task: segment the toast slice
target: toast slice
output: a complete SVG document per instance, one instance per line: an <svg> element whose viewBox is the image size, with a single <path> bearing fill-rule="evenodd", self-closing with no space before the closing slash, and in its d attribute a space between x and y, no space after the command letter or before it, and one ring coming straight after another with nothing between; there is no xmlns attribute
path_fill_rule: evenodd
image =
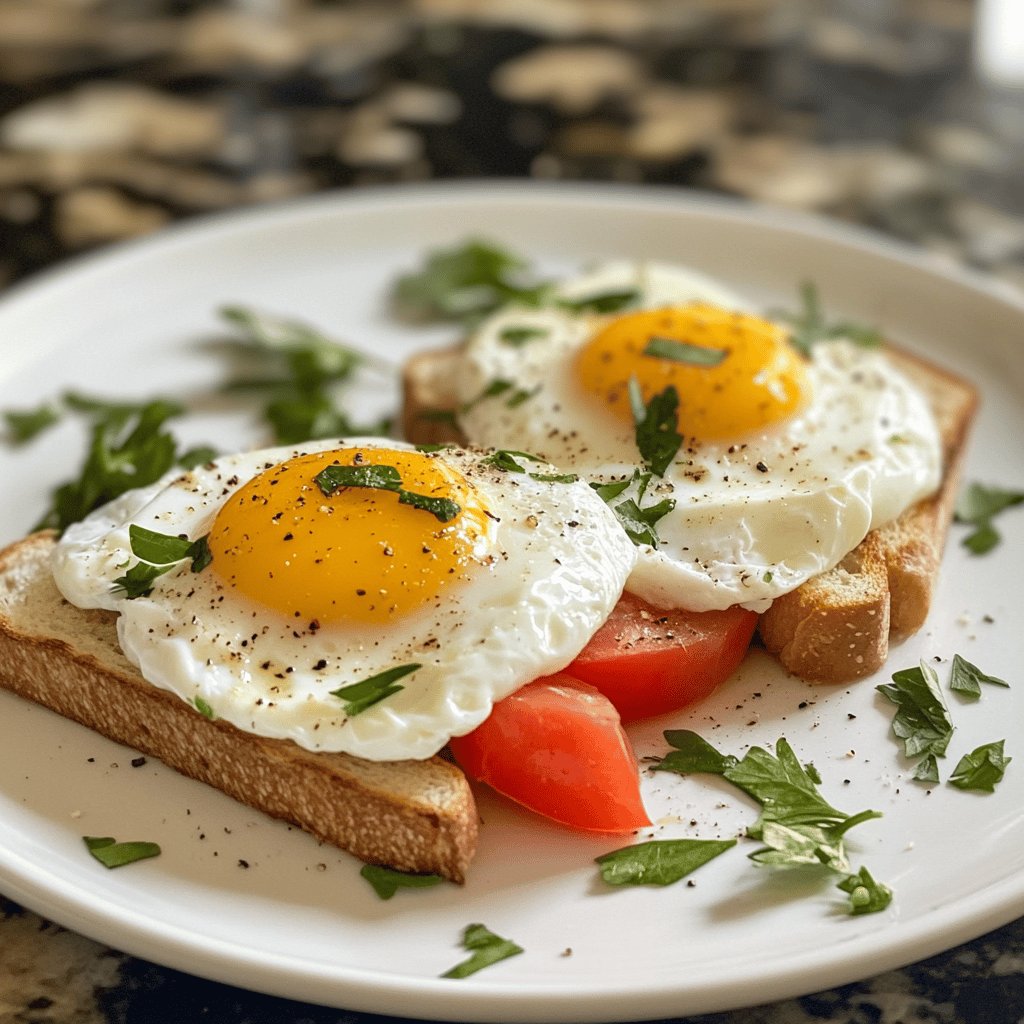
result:
<svg viewBox="0 0 1024 1024"><path fill-rule="evenodd" d="M478 816L467 780L455 765L436 757L426 761L373 762L341 753L312 753L287 740L268 739L244 732L227 723L204 718L177 696L147 683L119 650L115 627L116 613L76 608L64 599L53 582L49 566L55 535L48 532L31 535L0 552L0 686L167 764L273 817L281 818L366 861L414 872L436 873L461 883L476 847Z"/></svg>
<svg viewBox="0 0 1024 1024"><path fill-rule="evenodd" d="M978 402L974 386L941 368L906 352L888 349L889 358L926 395L937 421L943 445L943 477L938 493L907 510L898 519L870 533L840 564L775 601L758 621L761 640L789 672L810 682L838 683L851 681L876 671L887 659L890 641L902 639L920 628L928 613L954 505L968 433ZM460 352L458 346L414 354L403 371L403 427L407 438L417 443L466 442L451 417L457 403L452 388Z"/></svg>

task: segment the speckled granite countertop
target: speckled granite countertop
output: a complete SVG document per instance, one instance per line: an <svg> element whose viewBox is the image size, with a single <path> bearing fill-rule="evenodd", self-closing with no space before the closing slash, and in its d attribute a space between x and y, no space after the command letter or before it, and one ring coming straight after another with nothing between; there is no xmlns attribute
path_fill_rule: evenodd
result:
<svg viewBox="0 0 1024 1024"><path fill-rule="evenodd" d="M1024 94L980 78L971 60L974 5L966 0L676 0L411 0L407 3L322 5L305 0L223 3L174 0L0 0L0 286L90 248L147 233L188 216L331 188L438 178L502 176L647 182L713 190L859 222L1024 286ZM306 1024L384 1020L246 993L127 957L0 900L0 1021L22 1024L157 1024L196 1020ZM1024 922L1019 922L920 964L841 989L754 1009L699 1018L706 1024L1005 1022L1024 1020Z"/></svg>

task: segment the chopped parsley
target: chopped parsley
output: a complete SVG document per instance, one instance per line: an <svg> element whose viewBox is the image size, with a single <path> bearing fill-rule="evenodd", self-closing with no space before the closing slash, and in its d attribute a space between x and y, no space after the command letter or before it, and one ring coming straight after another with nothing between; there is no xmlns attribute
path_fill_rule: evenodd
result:
<svg viewBox="0 0 1024 1024"><path fill-rule="evenodd" d="M161 849L157 843L141 841L119 842L112 837L98 837L84 836L83 840L90 854L108 869L112 869L157 856L161 853Z"/></svg>
<svg viewBox="0 0 1024 1024"><path fill-rule="evenodd" d="M504 472L525 474L534 480L541 482L568 483L576 482L579 478L577 474L545 473L537 473L529 472L516 460L521 459L528 461L539 462L545 461L537 456L522 451L498 449L481 460L481 465L488 465L493 466Z"/></svg>
<svg viewBox="0 0 1024 1024"><path fill-rule="evenodd" d="M650 338L642 351L642 355L695 366L712 367L719 365L728 355L728 350L702 346L670 338L655 336Z"/></svg>
<svg viewBox="0 0 1024 1024"><path fill-rule="evenodd" d="M948 780L949 784L961 789L993 792L996 784L1002 780L1007 766L1013 759L1004 755L1004 740L999 740L978 747L970 753L961 758Z"/></svg>
<svg viewBox="0 0 1024 1024"><path fill-rule="evenodd" d="M630 288L601 292L573 299L561 298L557 299L557 305L561 308L574 312L589 312L606 314L620 311L627 308L637 302L640 297L640 292L636 289Z"/></svg>
<svg viewBox="0 0 1024 1024"><path fill-rule="evenodd" d="M871 348L883 345L883 338L880 332L875 328L851 322L837 322L831 324L826 320L816 285L806 280L800 286L801 309L795 313L780 312L776 315L791 325L790 343L805 356L809 356L814 345L824 341L846 338L863 347Z"/></svg>
<svg viewBox="0 0 1024 1024"><path fill-rule="evenodd" d="M45 403L32 410L8 410L3 412L3 418L7 428L7 441L11 444L18 445L27 443L61 420L61 412L51 403Z"/></svg>
<svg viewBox="0 0 1024 1024"><path fill-rule="evenodd" d="M380 701L404 689L397 681L422 667L418 662L394 667L355 683L330 691L332 696L338 697L343 703L345 713L349 718L354 717Z"/></svg>
<svg viewBox="0 0 1024 1024"><path fill-rule="evenodd" d="M675 508L675 499L667 498L647 506L641 505L651 478L651 473L644 473L636 470L630 479L606 484L590 483L591 487L610 507L624 530L635 545L649 545L656 548L660 542L656 527L658 522ZM636 497L613 501L634 484L636 488Z"/></svg>
<svg viewBox="0 0 1024 1024"><path fill-rule="evenodd" d="M129 600L147 596L152 590L153 580L172 570L179 562L189 559L191 572L201 572L213 561L208 544L208 537L204 535L194 541L153 531L133 523L129 527L129 535L132 554L141 560L127 569L126 573L114 581L114 589L123 591Z"/></svg>
<svg viewBox="0 0 1024 1024"><path fill-rule="evenodd" d="M629 398L635 426L635 437L637 448L647 468L654 474L661 477L672 462L682 443L682 436L678 431L678 415L679 399L677 390L671 385L652 397L648 403L644 403L639 383L635 377L631 377L629 383Z"/></svg>
<svg viewBox="0 0 1024 1024"><path fill-rule="evenodd" d="M395 284L391 297L392 307L401 319L414 323L453 322L472 325L502 306L512 303L529 306L540 305L549 295L550 285L532 280L527 274L527 261L489 241L473 239L453 247L430 252L418 270L400 277Z"/></svg>
<svg viewBox="0 0 1024 1024"><path fill-rule="evenodd" d="M212 707L205 699L200 696L195 696L192 701L194 707L201 715L211 721L215 720L216 716Z"/></svg>
<svg viewBox="0 0 1024 1024"><path fill-rule="evenodd" d="M508 325L499 332L499 340L506 345L517 348L522 346L528 342L547 336L548 332L547 328L524 325Z"/></svg>
<svg viewBox="0 0 1024 1024"><path fill-rule="evenodd" d="M975 556L987 553L1000 543L1001 536L993 524L994 517L1008 508L1024 503L1024 491L1004 489L973 482L959 494L954 514L956 522L972 526L973 530L961 542Z"/></svg>
<svg viewBox="0 0 1024 1024"><path fill-rule="evenodd" d="M399 503L429 512L442 523L450 522L460 514L462 508L452 499L421 494L403 489L401 477L396 467L384 464L371 464L349 465L332 464L319 472L313 479L323 494L329 497L339 489L351 487L378 489L397 493Z"/></svg>
<svg viewBox="0 0 1024 1024"><path fill-rule="evenodd" d="M666 731L665 738L674 749L654 769L680 773L705 772L721 776L758 802L762 810L756 822L747 829L747 834L765 845L748 856L758 864L783 867L803 865L823 867L840 876L837 886L849 896L849 913L858 914L881 911L891 902L891 891L874 880L866 870L852 871L842 838L852 827L881 815L869 809L852 816L831 806L818 790L820 778L812 766L801 765L785 738L777 741L774 754L758 746L751 747L741 759L720 752L690 730Z"/></svg>
<svg viewBox="0 0 1024 1024"><path fill-rule="evenodd" d="M390 900L400 888L420 889L436 886L445 880L438 874L419 874L400 871L392 868L370 864L364 864L359 873L373 888L381 900Z"/></svg>
<svg viewBox="0 0 1024 1024"><path fill-rule="evenodd" d="M897 706L892 725L892 730L898 741L902 742L905 756L912 758L925 755L914 770L913 779L925 782L937 782L939 777L937 759L945 754L954 730L950 716L941 693L937 673L923 660L918 667L898 671L892 674L893 683L880 685L875 689Z"/></svg>
<svg viewBox="0 0 1024 1024"><path fill-rule="evenodd" d="M671 840L654 840L618 849L596 858L603 881L610 885L669 885L685 877L703 865L736 845L736 840L675 839Z"/></svg>
<svg viewBox="0 0 1024 1024"><path fill-rule="evenodd" d="M475 923L467 926L464 930L462 944L465 949L471 952L471 956L445 972L441 977L460 979L471 975L500 961L525 952L522 948L512 941L497 935L480 923Z"/></svg>
<svg viewBox="0 0 1024 1024"><path fill-rule="evenodd" d="M953 658L949 688L967 699L979 699L982 692L981 687L982 683L1004 687L1010 686L1007 682L999 678L988 675L956 653Z"/></svg>

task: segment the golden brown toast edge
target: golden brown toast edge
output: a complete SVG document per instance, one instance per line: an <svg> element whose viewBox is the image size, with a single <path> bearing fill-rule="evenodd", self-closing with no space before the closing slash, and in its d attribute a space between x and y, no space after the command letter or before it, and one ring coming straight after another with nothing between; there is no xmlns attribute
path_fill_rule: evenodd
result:
<svg viewBox="0 0 1024 1024"><path fill-rule="evenodd" d="M460 768L438 757L425 761L372 762L341 753L312 753L287 740L269 739L246 733L223 721L210 721L177 697L148 683L118 655L114 613L74 609L61 597L49 575L48 558L54 535L43 533L19 541L0 552L0 584L7 588L0 600L0 686L164 763L185 775L211 785L248 806L291 823L365 861L414 872L435 873L462 883L477 844L478 816L470 788ZM46 622L21 623L12 602L20 598L13 580L28 576L32 586L53 589L43 597L81 624L83 634L107 638L114 655L106 659L77 647L69 637L48 633ZM26 559L39 563L26 569Z"/></svg>

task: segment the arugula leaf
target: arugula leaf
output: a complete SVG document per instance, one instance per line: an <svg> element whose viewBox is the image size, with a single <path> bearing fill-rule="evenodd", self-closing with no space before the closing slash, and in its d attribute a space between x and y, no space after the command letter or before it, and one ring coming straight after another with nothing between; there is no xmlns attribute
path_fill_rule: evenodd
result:
<svg viewBox="0 0 1024 1024"><path fill-rule="evenodd" d="M1004 755L1004 740L999 740L978 747L970 753L962 757L948 780L949 784L961 789L993 792L996 784L1004 777L1005 769L1013 759Z"/></svg>
<svg viewBox="0 0 1024 1024"><path fill-rule="evenodd" d="M84 836L83 840L88 850L93 857L109 869L120 867L144 859L155 857L161 853L161 849L157 843L139 841L119 842L112 837L98 837Z"/></svg>
<svg viewBox="0 0 1024 1024"><path fill-rule="evenodd" d="M655 336L650 338L642 351L642 355L695 366L713 367L719 365L729 354L728 350L697 345L670 338Z"/></svg>
<svg viewBox="0 0 1024 1024"><path fill-rule="evenodd" d="M435 874L415 874L377 865L363 864L360 874L373 888L382 901L391 899L399 888L426 888L435 886L443 882L442 876Z"/></svg>
<svg viewBox="0 0 1024 1024"><path fill-rule="evenodd" d="M680 880L704 864L736 845L736 839L723 840L677 839L673 840L654 840L618 849L596 858L603 880L610 885L651 885L664 886Z"/></svg>
<svg viewBox="0 0 1024 1024"><path fill-rule="evenodd" d="M461 507L451 499L420 494L403 489L401 476L395 467L387 464L371 464L349 465L333 464L324 468L314 477L314 481L325 496L330 496L340 488L357 487L384 490L397 493L399 503L430 512L441 522L449 522L460 513Z"/></svg>
<svg viewBox="0 0 1024 1024"><path fill-rule="evenodd" d="M397 279L391 297L392 306L400 318L412 323L453 322L472 324L509 302L532 306L538 305L550 291L550 285L530 281L524 274L528 264L520 257L486 240L469 240L457 246L429 252L421 268Z"/></svg>
<svg viewBox="0 0 1024 1024"><path fill-rule="evenodd" d="M422 666L418 663L410 663L389 669L360 681L329 692L343 701L345 714L349 717L354 717L380 701L404 689L397 681L414 672Z"/></svg>
<svg viewBox="0 0 1024 1024"><path fill-rule="evenodd" d="M559 307L574 312L612 313L620 311L635 303L640 298L640 292L636 289L620 289L596 293L578 298L559 298L556 303Z"/></svg>
<svg viewBox="0 0 1024 1024"><path fill-rule="evenodd" d="M510 940L505 939L493 933L482 924L475 923L467 926L464 930L462 944L466 950L472 951L472 955L444 973L440 977L461 979L473 974L502 960L524 952L522 948Z"/></svg>
<svg viewBox="0 0 1024 1024"><path fill-rule="evenodd" d="M953 517L959 523L972 525L975 529L960 542L973 554L980 555L988 552L1000 543L1001 536L991 521L994 517L1005 510L1024 502L1024 491L1004 489L973 482L959 494Z"/></svg>
<svg viewBox="0 0 1024 1024"><path fill-rule="evenodd" d="M953 658L950 682L950 689L960 693L965 697L971 699L978 699L981 695L981 682L1008 688L1008 683L999 678L988 675L956 653Z"/></svg>
<svg viewBox="0 0 1024 1024"><path fill-rule="evenodd" d="M893 683L879 685L875 689L897 706L892 725L893 734L903 743L905 756L912 757L922 754L933 758L944 756L953 732L953 726L939 687L937 673L923 660L917 668L900 670L892 675ZM921 781L932 781L933 770L937 777L937 765L933 766L926 758L925 763L918 765L914 777Z"/></svg>
<svg viewBox="0 0 1024 1024"><path fill-rule="evenodd" d="M645 464L652 473L660 477L672 462L681 445L683 438L678 432L678 392L671 384L644 405L639 383L635 377L629 379L629 395L635 426L636 445Z"/></svg>
<svg viewBox="0 0 1024 1024"><path fill-rule="evenodd" d="M3 417L7 427L7 442L16 445L25 444L40 434L60 420L60 413L51 403L45 403L32 410L8 410L3 412Z"/></svg>
<svg viewBox="0 0 1024 1024"><path fill-rule="evenodd" d="M809 356L814 345L822 341L846 338L863 347L877 347L883 344L883 337L877 329L850 322L829 324L826 320L816 285L806 280L800 286L801 310L796 313L777 313L778 317L790 323L792 327L790 343L804 355Z"/></svg>

